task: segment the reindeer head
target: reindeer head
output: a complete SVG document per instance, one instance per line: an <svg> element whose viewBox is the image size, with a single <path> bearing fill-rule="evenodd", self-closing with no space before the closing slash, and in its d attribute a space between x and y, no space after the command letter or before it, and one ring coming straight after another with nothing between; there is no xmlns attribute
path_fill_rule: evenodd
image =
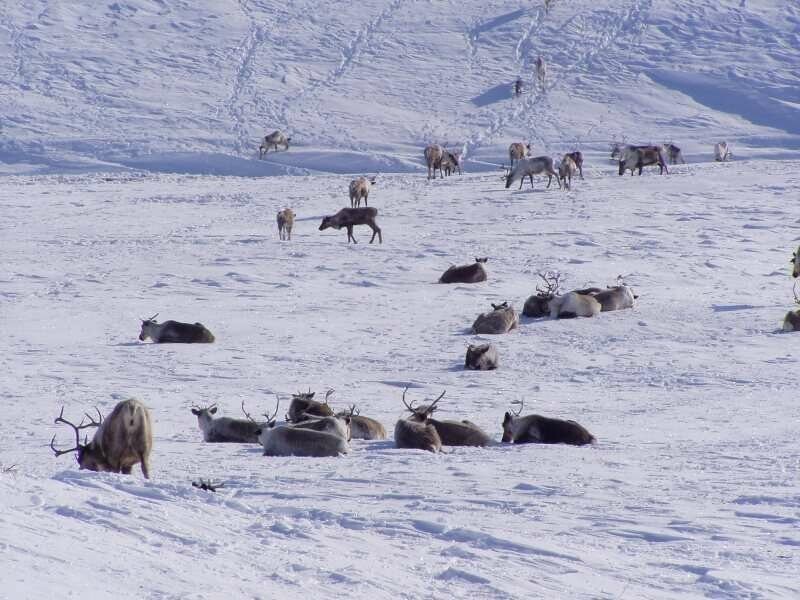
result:
<svg viewBox="0 0 800 600"><path fill-rule="evenodd" d="M475 257L475 262L478 263L485 263L488 261L488 257L478 258L480 257Z"/></svg>
<svg viewBox="0 0 800 600"><path fill-rule="evenodd" d="M444 397L446 390L442 392L442 394L431 403L427 405L414 406L414 400L409 405L405 400L405 395L409 387L406 387L403 392L402 401L405 406L412 414L407 418L410 420L425 423L428 419L437 409L437 403Z"/></svg>
<svg viewBox="0 0 800 600"><path fill-rule="evenodd" d="M155 320L159 313L157 313L148 319L141 319L142 323L139 338L140 341L145 341L148 337L152 337L152 329L159 324Z"/></svg>
<svg viewBox="0 0 800 600"><path fill-rule="evenodd" d="M103 471L110 470L110 466L107 463L103 454L102 450L95 445L93 441L89 443L86 437L83 444L80 443L80 430L92 427L101 427L103 417L97 408L98 418L97 422L86 412L78 426L63 418L63 405L60 414L54 421L56 423L63 423L72 427L75 433L76 443L73 448L62 450L57 449L54 445L56 435L54 435L51 441L50 446L54 452L56 457L72 452L76 452L76 458L80 469L85 469L95 471ZM88 423L83 421L88 418Z"/></svg>
<svg viewBox="0 0 800 600"><path fill-rule="evenodd" d="M792 258L789 262L793 265L792 276L795 278L800 277L800 245L793 254Z"/></svg>
<svg viewBox="0 0 800 600"><path fill-rule="evenodd" d="M518 411L509 411L505 412L503 422L502 424L503 428L502 442L511 442L513 439L513 428L514 422L521 414L524 403L524 399L519 402L520 407Z"/></svg>
<svg viewBox="0 0 800 600"><path fill-rule="evenodd" d="M501 310L507 308L509 306L507 301L502 302L504 303L498 304L491 303L493 310L498 311L496 310Z"/></svg>
<svg viewBox="0 0 800 600"><path fill-rule="evenodd" d="M218 408L216 404L212 404L212 405L205 407L192 406L191 411L198 419L198 424L201 428L201 429L210 424L213 419L212 415L216 414Z"/></svg>
<svg viewBox="0 0 800 600"><path fill-rule="evenodd" d="M320 226L319 225L319 230L322 231L328 228L340 229L341 225L337 224L333 216L324 216Z"/></svg>
<svg viewBox="0 0 800 600"><path fill-rule="evenodd" d="M265 416L266 427L271 429L275 426L276 422L276 416L279 410L280 400L277 394L275 394L276 398L276 406L274 412L270 415L266 413L263 413L264 418ZM259 436L263 433L263 429L258 429L255 433Z"/></svg>

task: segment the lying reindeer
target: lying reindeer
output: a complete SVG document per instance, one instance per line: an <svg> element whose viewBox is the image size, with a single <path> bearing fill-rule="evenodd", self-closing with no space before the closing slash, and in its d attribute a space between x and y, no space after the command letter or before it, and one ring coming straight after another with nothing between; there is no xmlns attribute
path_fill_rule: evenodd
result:
<svg viewBox="0 0 800 600"><path fill-rule="evenodd" d="M204 441L208 443L258 443L259 431L267 424L254 421L247 412L242 401L242 410L247 418L247 420L225 417L213 418L218 410L216 404L206 407L194 407L190 410L197 418L199 427L203 434Z"/></svg>
<svg viewBox="0 0 800 600"><path fill-rule="evenodd" d="M475 334L504 334L518 327L519 323L519 317L513 307L509 306L507 302L498 305L492 304L493 311L480 314L476 319L472 326L472 332Z"/></svg>
<svg viewBox="0 0 800 600"><path fill-rule="evenodd" d="M514 413L506 412L502 423L503 429L502 441L518 444L523 443L531 443L585 445L594 443L596 439L582 426L575 421L550 418L537 415L520 416L523 405L521 401L519 411Z"/></svg>
<svg viewBox="0 0 800 600"><path fill-rule="evenodd" d="M499 361L497 350L493 344L484 344L482 345L469 345L467 351L465 361L465 369L478 370L492 370L497 369Z"/></svg>
<svg viewBox="0 0 800 600"><path fill-rule="evenodd" d="M154 319L159 315L157 313L148 319L142 319L141 331L139 337L139 341L145 341L148 337L152 339L154 343L213 343L215 339L214 335L203 325L200 323L189 324L170 320L160 324Z"/></svg>
<svg viewBox="0 0 800 600"><path fill-rule="evenodd" d="M566 294L554 298L549 302L550 313L550 317L554 319L560 319L582 317L593 317L600 313L602 308L600 302L593 296L589 294L583 294L576 292L569 292Z"/></svg>
<svg viewBox="0 0 800 600"><path fill-rule="evenodd" d="M446 393L445 391L429 405L422 405L415 407L413 400L410 406L405 401L405 391L402 399L406 407L412 414L408 419L410 421L433 426L437 432L443 446L488 446L491 442L491 438L475 424L469 421L441 421L431 418L432 413L437 410L437 404Z"/></svg>
<svg viewBox="0 0 800 600"><path fill-rule="evenodd" d="M321 417L334 416L334 412L328 404L329 397L334 393L334 389L329 389L326 393L324 402L314 401L315 392L312 392L293 394L289 409L286 416L286 420L293 423L298 423L307 419L317 417Z"/></svg>
<svg viewBox="0 0 800 600"><path fill-rule="evenodd" d="M263 455L268 456L333 457L348 453L349 449L346 438L334 433L287 425L276 426L275 418L280 404L278 400L274 413L270 415L265 414L266 419L266 425L259 433L259 441L264 448Z"/></svg>
<svg viewBox="0 0 800 600"><path fill-rule="evenodd" d="M593 297L600 303L602 312L606 312L631 308L634 306L634 300L638 298L634 293L632 289L623 283L598 292L592 293Z"/></svg>
<svg viewBox="0 0 800 600"><path fill-rule="evenodd" d="M413 414L412 417L398 420L395 426L394 434L395 444L396 448L415 449L425 450L432 452L437 452L441 451L442 442L436 428L430 423L416 420L412 420ZM403 402L408 409L408 406L405 402L405 394L408 390L407 386L403 393Z"/></svg>
<svg viewBox="0 0 800 600"><path fill-rule="evenodd" d="M374 419L365 416L361 416L355 405L352 405L348 411L340 411L336 416L342 418L346 417L350 419L350 429L352 438L368 440L381 440L386 439L387 435L385 428L381 423Z"/></svg>
<svg viewBox="0 0 800 600"><path fill-rule="evenodd" d="M526 301L523 310L523 315L534 318L539 318L551 315L551 302L557 298L561 298L560 291L560 274L556 272L547 272L538 274L544 281L546 288L536 287L536 294L529 297ZM600 288L585 288L571 291L579 295L593 295L604 291Z"/></svg>
<svg viewBox="0 0 800 600"><path fill-rule="evenodd" d="M488 257L480 258L476 258L474 264L457 266L453 265L446 270L439 279L439 283L449 284L452 283L475 283L487 280L487 274L483 265L488 261Z"/></svg>
<svg viewBox="0 0 800 600"><path fill-rule="evenodd" d="M80 469L130 474L133 466L140 463L144 478L149 478L149 457L153 446L151 421L149 411L142 403L134 399L118 402L109 417L104 420L98 409L98 422L86 414L90 422L84 423L83 418L78 426L63 418L63 407L55 422L67 424L74 429L76 440L75 447L60 451L54 446L55 434L51 441L50 446L56 457L71 452L77 452L77 459ZM80 444L80 430L89 427L98 427L91 442Z"/></svg>
<svg viewBox="0 0 800 600"><path fill-rule="evenodd" d="M352 239L353 243L358 243L353 236L353 227L356 225L367 225L372 229L373 233L372 237L369 243L372 244L377 234L380 243L382 243L382 234L381 229L377 224L375 220L378 213L377 209L373 207L358 207L354 208L344 208L334 215L324 217L319 228L320 231L330 228L340 229L345 226L347 233L348 244Z"/></svg>
<svg viewBox="0 0 800 600"><path fill-rule="evenodd" d="M333 434L343 438L348 442L352 439L351 420L349 416L340 417L338 416L326 416L328 417L310 418L291 425L292 427L325 432Z"/></svg>

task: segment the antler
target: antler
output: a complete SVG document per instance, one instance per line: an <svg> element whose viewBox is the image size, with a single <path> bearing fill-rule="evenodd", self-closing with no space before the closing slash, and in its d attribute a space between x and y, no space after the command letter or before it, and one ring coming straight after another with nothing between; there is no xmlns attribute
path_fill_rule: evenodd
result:
<svg viewBox="0 0 800 600"><path fill-rule="evenodd" d="M356 411L356 405L354 404L350 407L349 411L349 415L350 417L357 416L360 414L360 410Z"/></svg>
<svg viewBox="0 0 800 600"><path fill-rule="evenodd" d="M63 418L63 412L64 408L63 405L60 414L54 421L54 423L64 423L70 426L74 429L76 438L76 443L75 447L65 450L59 450L53 445L56 437L55 434L51 440L50 446L57 457L61 455L76 451L80 448L80 430L83 429L94 426L99 426L103 420L98 408L98 415L100 415L100 422L95 422L94 419L87 414L87 416L91 422L84 424L83 418L80 424L76 426L75 424Z"/></svg>
<svg viewBox="0 0 800 600"><path fill-rule="evenodd" d="M546 273L537 273L544 281L547 288L543 289L537 285L536 290L539 296L557 295L559 291L561 275L558 271L547 271Z"/></svg>
<svg viewBox="0 0 800 600"><path fill-rule="evenodd" d="M323 402L327 405L328 401L329 397L336 391L333 389L328 389L326 392L325 397Z"/></svg>
<svg viewBox="0 0 800 600"><path fill-rule="evenodd" d="M405 400L405 397L406 393L409 388L407 385L403 392L402 399L403 403L410 412L414 413L416 412L413 407L414 401L412 401L410 406Z"/></svg>
<svg viewBox="0 0 800 600"><path fill-rule="evenodd" d="M246 410L244 400L242 400L241 407L242 411L248 420L249 420L254 423L256 423L256 422Z"/></svg>
<svg viewBox="0 0 800 600"><path fill-rule="evenodd" d="M519 404L520 406L519 410L515 412L512 411L515 417L516 416L520 416L521 413L524 405L524 399L517 402L520 403ZM511 402L513 403L511 404L518 403L516 402Z"/></svg>
<svg viewBox="0 0 800 600"><path fill-rule="evenodd" d="M445 396L446 392L446 390L442 392L440 396L435 399L427 408L427 412L430 413L434 412L436 409L436 404Z"/></svg>
<svg viewBox="0 0 800 600"><path fill-rule="evenodd" d="M276 405L275 410L271 416L266 413L263 413L263 415L267 420L267 424L272 423L275 419L276 416L279 409L280 400L277 394L275 394L276 398Z"/></svg>

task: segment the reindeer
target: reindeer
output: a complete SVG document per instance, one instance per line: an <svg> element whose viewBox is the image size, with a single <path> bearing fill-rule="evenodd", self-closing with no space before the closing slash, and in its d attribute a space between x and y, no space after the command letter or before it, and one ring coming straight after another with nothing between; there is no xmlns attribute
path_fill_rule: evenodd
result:
<svg viewBox="0 0 800 600"><path fill-rule="evenodd" d="M277 213L277 222L279 233L279 240L291 240L291 234L296 214L289 208L285 208Z"/></svg>
<svg viewBox="0 0 800 600"><path fill-rule="evenodd" d="M483 265L488 261L488 257L481 258L475 257L475 263L469 265L451 266L443 273L439 279L439 283L449 284L452 283L475 283L487 280L487 274Z"/></svg>
<svg viewBox="0 0 800 600"><path fill-rule="evenodd" d="M375 221L378 211L373 207L343 208L334 215L328 216L324 216L321 224L319 228L320 231L330 228L340 229L344 226L347 230L348 244L352 239L353 243L358 243L353 235L353 227L356 225L367 225L372 229L373 233L369 243L372 244L377 234L380 243L382 243L382 234L381 229Z"/></svg>
<svg viewBox="0 0 800 600"><path fill-rule="evenodd" d="M792 277L795 278L800 277L800 245L797 249L793 254L793 258L789 261L793 266L792 273Z"/></svg>
<svg viewBox="0 0 800 600"><path fill-rule="evenodd" d="M329 389L326 393L324 402L314 401L315 392L309 391L305 393L301 392L292 395L292 400L290 404L289 410L286 416L286 420L293 423L298 423L310 418L334 416L334 412L328 404L329 397L334 393L334 389Z"/></svg>
<svg viewBox="0 0 800 600"><path fill-rule="evenodd" d="M497 369L499 361L498 355L496 347L492 344L487 343L482 345L474 345L470 344L467 349L465 361L465 369L478 370L484 371Z"/></svg>
<svg viewBox="0 0 800 600"><path fill-rule="evenodd" d="M578 170L581 179L583 180L584 178L582 170L583 160L583 156L581 151L574 151L565 155L565 156L569 156L573 161Z"/></svg>
<svg viewBox="0 0 800 600"><path fill-rule="evenodd" d="M493 311L480 314L476 319L472 326L472 332L475 334L501 334L506 333L518 327L519 323L519 317L513 307L508 305L508 301L501 304L491 304Z"/></svg>
<svg viewBox="0 0 800 600"><path fill-rule="evenodd" d="M515 181L520 180L520 188L521 190L526 177L530 177L531 187L533 187L533 175L538 175L542 173L547 174L548 178L547 188L549 188L553 177L559 178L554 168L552 158L545 156L531 158L524 158L519 160L514 168L506 171L505 182L505 188L508 189Z"/></svg>
<svg viewBox="0 0 800 600"><path fill-rule="evenodd" d="M515 142L510 144L508 152L509 152L509 157L512 170L513 169L515 160L518 161L525 158L529 156L531 149L530 143L526 144Z"/></svg>
<svg viewBox="0 0 800 600"><path fill-rule="evenodd" d="M298 423L292 424L292 427L330 433L339 436L348 442L352 439L351 420L349 416L338 417L340 416L329 416L317 418L309 418Z"/></svg>
<svg viewBox="0 0 800 600"><path fill-rule="evenodd" d="M627 137L623 136L621 142L615 140L611 142L610 153L610 157L612 161L616 162L620 160L622 156L626 149L631 147L633 147L627 144Z"/></svg>
<svg viewBox="0 0 800 600"><path fill-rule="evenodd" d="M782 328L784 332L796 331L800 331L800 308L792 311L788 311L784 319ZM797 285L798 281L795 281L793 288L794 300L796 304L800 305L800 297L797 292Z"/></svg>
<svg viewBox="0 0 800 600"><path fill-rule="evenodd" d="M430 423L424 421L412 420L413 414L412 417L398 420L395 426L394 434L395 444L397 448L417 449L433 452L441 452L442 442L436 428ZM414 412L405 401L405 397L408 387L406 387L403 393L402 401L410 411Z"/></svg>
<svg viewBox="0 0 800 600"><path fill-rule="evenodd" d="M561 296L558 296L551 300L549 304L551 318L556 319L583 317L591 317L595 316L601 312L601 304L593 295L574 292L569 292Z"/></svg>
<svg viewBox="0 0 800 600"><path fill-rule="evenodd" d="M148 319L142 319L141 331L139 337L139 341L144 341L149 337L155 343L212 343L216 340L214 336L205 326L198 322L193 324L184 323L170 320L160 324L154 319L159 315L157 313Z"/></svg>
<svg viewBox="0 0 800 600"><path fill-rule="evenodd" d="M634 306L634 300L638 298L630 287L622 283L616 286L612 286L604 290L590 294L601 304L601 311L605 312L631 308Z"/></svg>
<svg viewBox="0 0 800 600"><path fill-rule="evenodd" d="M323 431L286 425L276 426L275 417L278 411L280 402L278 400L274 413L270 415L265 414L266 426L259 431L259 441L263 447L263 456L335 457L348 452L349 448L346 439L340 435Z"/></svg>
<svg viewBox="0 0 800 600"><path fill-rule="evenodd" d="M357 411L356 406L352 405L348 411L340 411L336 416L340 418L350 418L350 429L352 438L368 440L381 440L386 439L387 435L385 428L381 423L374 419L360 415L360 411Z"/></svg>
<svg viewBox="0 0 800 600"><path fill-rule="evenodd" d="M729 149L728 145L726 141L721 141L723 142L716 143L714 147L714 153L715 161L720 162L725 162L732 158L732 154Z"/></svg>
<svg viewBox="0 0 800 600"><path fill-rule="evenodd" d="M241 407L248 420L225 417L213 418L218 410L216 404L206 407L192 407L191 412L197 417L198 425L202 432L204 441L208 443L257 443L260 430L267 424L254 421L245 409L243 400Z"/></svg>
<svg viewBox="0 0 800 600"><path fill-rule="evenodd" d="M539 273L539 277L543 279L546 287L536 286L536 294L529 297L526 301L523 310L523 315L528 317L537 318L547 316L551 314L551 301L560 297L560 284L561 275L557 272L549 272ZM604 291L600 288L596 288L592 287L578 290L573 290L573 293L581 295L592 295Z"/></svg>
<svg viewBox="0 0 800 600"><path fill-rule="evenodd" d="M585 445L594 443L596 439L582 426L575 421L550 418L538 415L520 416L524 403L520 401L520 408L516 413L506 412L502 423L503 429L502 443L531 443Z"/></svg>
<svg viewBox="0 0 800 600"><path fill-rule="evenodd" d="M51 441L50 446L56 456L76 451L80 469L130 474L133 466L140 463L144 478L149 478L149 458L152 448L152 429L149 411L142 403L134 399L129 399L118 403L105 421L99 411L97 421L87 413L88 423L83 420L77 426L63 418L64 407L54 422L67 424L74 429L76 440L75 447L61 451L54 446L55 434ZM91 442L80 443L80 430L90 427L98 427Z"/></svg>
<svg viewBox="0 0 800 600"><path fill-rule="evenodd" d="M623 152L619 161L619 176L623 175L626 169L631 169L631 176L637 168L641 177L643 166L658 165L660 169L660 174L669 173L661 148L657 146L628 146Z"/></svg>
<svg viewBox="0 0 800 600"><path fill-rule="evenodd" d="M538 56L535 63L536 69L536 75L541 87L544 91L546 84L546 78L547 70L545 62L542 56Z"/></svg>
<svg viewBox="0 0 800 600"><path fill-rule="evenodd" d="M439 144L433 144L427 146L424 151L424 155L428 171L428 180L435 179L436 168L438 168L440 173L440 178L444 178L442 171L442 161L444 157L444 150Z"/></svg>
<svg viewBox="0 0 800 600"><path fill-rule="evenodd" d="M513 95L514 97L518 97L522 95L523 91L523 83L522 79L518 77L515 81L514 84L513 91Z"/></svg>
<svg viewBox="0 0 800 600"><path fill-rule="evenodd" d="M284 133L278 130L277 130L265 136L259 148L259 159L263 158L264 155L268 153L269 149L273 146L276 152L278 149L278 145L283 145L285 150L288 150L291 137L286 137Z"/></svg>
<svg viewBox="0 0 800 600"><path fill-rule="evenodd" d="M571 182L572 176L577 172L577 165L569 154L565 154L560 163L558 171L559 187L562 188L562 182L564 190L569 190L571 186Z"/></svg>
<svg viewBox="0 0 800 600"><path fill-rule="evenodd" d="M372 185L375 185L377 176L368 179L367 177L361 176L351 181L349 187L349 194L352 208L360 207L362 197L363 198L365 206L369 206L367 202Z"/></svg>
<svg viewBox="0 0 800 600"><path fill-rule="evenodd" d="M460 176L462 174L461 163L461 155L458 153L445 150L443 160L442 158L441 166L444 170L444 175L449 176L457 171Z"/></svg>
<svg viewBox="0 0 800 600"><path fill-rule="evenodd" d="M443 446L488 446L491 442L491 438L475 424L469 421L439 421L430 416L438 409L437 404L445 395L446 391L429 405L422 405L415 407L413 400L410 405L405 402L405 391L403 397L403 402L412 415L407 419L410 421L433 426L437 432Z"/></svg>
<svg viewBox="0 0 800 600"><path fill-rule="evenodd" d="M667 158L669 163L673 165L680 163L685 165L685 161L680 148L671 142L667 142L662 145L662 149Z"/></svg>

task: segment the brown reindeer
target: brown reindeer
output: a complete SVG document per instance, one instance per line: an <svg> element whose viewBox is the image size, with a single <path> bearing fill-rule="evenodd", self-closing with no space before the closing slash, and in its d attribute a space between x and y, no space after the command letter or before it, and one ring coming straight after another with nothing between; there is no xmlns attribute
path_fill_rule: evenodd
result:
<svg viewBox="0 0 800 600"><path fill-rule="evenodd" d="M295 213L289 208L285 208L277 213L277 222L279 233L279 240L291 240L291 235L295 217L296 217Z"/></svg>
<svg viewBox="0 0 800 600"><path fill-rule="evenodd" d="M436 428L432 424L411 419L412 417L398 420L395 427L394 434L396 448L417 449L433 452L437 452L441 451L442 442ZM403 393L402 401L406 407L413 411L405 401L405 397L408 387L406 387Z"/></svg>
<svg viewBox="0 0 800 600"><path fill-rule="evenodd" d="M489 343L481 345L469 345L467 351L465 359L465 369L478 370L493 370L498 368L499 360L497 350L495 346Z"/></svg>
<svg viewBox="0 0 800 600"><path fill-rule="evenodd" d="M514 413L506 412L503 421L503 434L502 441L518 444L523 443L531 443L585 445L594 443L596 439L582 426L575 421L550 418L537 415L520 416L524 404L520 401L520 409Z"/></svg>
<svg viewBox="0 0 800 600"><path fill-rule="evenodd" d="M410 405L405 402L405 391L403 397L403 402L408 410L412 413L408 420L433 426L438 434L443 446L485 446L491 444L491 439L485 432L472 422L463 420L459 421L448 420L444 421L433 419L431 415L438 409L437 403L445 396L446 391L429 405L414 406L413 400Z"/></svg>
<svg viewBox="0 0 800 600"><path fill-rule="evenodd" d="M336 416L341 418L346 417L350 419L350 428L352 438L370 440L381 440L386 439L387 435L385 428L379 421L365 416L361 416L355 405L352 405L348 411L340 411Z"/></svg>
<svg viewBox="0 0 800 600"><path fill-rule="evenodd" d="M353 227L356 225L367 225L372 229L373 233L372 237L369 243L372 244L377 234L380 243L382 243L382 234L381 229L377 224L375 220L378 212L376 208L372 207L344 208L334 215L324 217L319 228L320 231L330 228L340 229L344 226L347 230L348 244L352 239L353 243L358 243L353 236Z"/></svg>
<svg viewBox="0 0 800 600"><path fill-rule="evenodd" d="M488 257L481 258L475 257L475 263L469 265L453 266L450 267L440 276L439 283L449 284L454 283L477 283L487 280L487 274L483 265L488 261Z"/></svg>
<svg viewBox="0 0 800 600"><path fill-rule="evenodd" d="M425 148L424 155L428 171L428 179L435 179L436 171L438 169L440 174L440 178L444 178L442 170L442 161L444 157L444 150L439 144L431 144Z"/></svg>
<svg viewBox="0 0 800 600"><path fill-rule="evenodd" d="M658 165L660 169L660 174L669 174L668 168L661 147L657 146L627 146L622 153L619 162L619 176L623 175L626 170L630 169L632 176L637 168L641 177L643 166Z"/></svg>
<svg viewBox="0 0 800 600"><path fill-rule="evenodd" d="M55 422L67 424L74 429L76 440L75 447L61 451L54 446L55 434L51 441L50 446L56 456L76 451L80 469L130 474L133 466L140 463L144 477L149 479L149 456L152 449L152 431L149 411L142 403L134 399L129 399L118 403L105 421L99 411L97 421L86 413L87 423L82 419L78 426L63 418L63 407ZM80 430L91 427L98 427L91 442L80 443Z"/></svg>
<svg viewBox="0 0 800 600"><path fill-rule="evenodd" d="M315 417L321 417L334 416L334 412L328 404L329 397L334 393L334 389L329 389L326 393L324 402L320 402L313 399L316 392L297 393L293 395L288 412L285 418L288 422L297 423Z"/></svg>

